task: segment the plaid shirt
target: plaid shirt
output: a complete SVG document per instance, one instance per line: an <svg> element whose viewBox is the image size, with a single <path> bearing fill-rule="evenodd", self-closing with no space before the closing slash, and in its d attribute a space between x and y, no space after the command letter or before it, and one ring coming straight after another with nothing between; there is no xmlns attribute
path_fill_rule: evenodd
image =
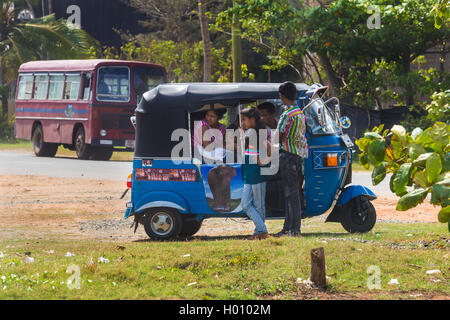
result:
<svg viewBox="0 0 450 320"><path fill-rule="evenodd" d="M298 155L303 158L308 158L309 149L308 148L307 140L305 136L306 128L306 119L302 111L298 106L292 105L293 106L288 106L282 115L278 124L278 128L280 135L281 139L280 144L280 148L290 153Z"/></svg>

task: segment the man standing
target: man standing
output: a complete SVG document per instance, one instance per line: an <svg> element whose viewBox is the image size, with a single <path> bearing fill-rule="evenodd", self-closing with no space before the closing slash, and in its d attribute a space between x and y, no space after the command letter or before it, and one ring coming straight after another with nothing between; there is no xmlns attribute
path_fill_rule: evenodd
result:
<svg viewBox="0 0 450 320"><path fill-rule="evenodd" d="M278 126L280 137L280 168L281 180L285 198L285 220L283 229L274 236L300 236L300 231L302 210L299 189L299 174L302 169L303 159L308 157L308 147L305 135L306 127L306 120L302 111L298 108L297 101L298 93L295 84L291 82L285 82L279 88L280 99L285 107L285 110L281 116Z"/></svg>

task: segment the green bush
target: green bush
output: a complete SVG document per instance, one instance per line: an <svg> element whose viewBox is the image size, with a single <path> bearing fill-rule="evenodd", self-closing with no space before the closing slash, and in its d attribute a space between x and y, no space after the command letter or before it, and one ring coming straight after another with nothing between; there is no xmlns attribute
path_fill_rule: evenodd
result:
<svg viewBox="0 0 450 320"><path fill-rule="evenodd" d="M450 125L450 90L435 92L431 95L431 102L424 107L420 106L415 106L409 107L411 114L407 115L405 120L401 122L401 125L404 126L407 131L411 131L418 127L426 129L432 126L436 121L440 121ZM418 117L417 114L424 114Z"/></svg>
<svg viewBox="0 0 450 320"><path fill-rule="evenodd" d="M448 124L450 123L450 89L442 92L435 92L431 97L432 102L425 107L428 113L427 118L428 119L435 122L438 121L444 122Z"/></svg>
<svg viewBox="0 0 450 320"><path fill-rule="evenodd" d="M14 116L10 119L8 120L7 116L3 115L1 116L0 117L0 141L6 142L10 142L15 141L14 132L14 121L15 117Z"/></svg>
<svg viewBox="0 0 450 320"><path fill-rule="evenodd" d="M450 130L450 125L442 122L435 122L433 126L424 130L420 128L416 128L409 134L402 125L394 125L391 130L383 130L383 125L376 127L370 132L366 132L363 138L355 141L361 152L359 162L368 169L371 163L374 167L372 174L372 181L375 186L383 181L388 173L392 173L390 180L390 190L400 197L397 206L397 211L406 211L418 205L424 201L427 195L431 193L431 204L440 205L441 209L438 216L438 220L443 223L448 223L450 212Z"/></svg>

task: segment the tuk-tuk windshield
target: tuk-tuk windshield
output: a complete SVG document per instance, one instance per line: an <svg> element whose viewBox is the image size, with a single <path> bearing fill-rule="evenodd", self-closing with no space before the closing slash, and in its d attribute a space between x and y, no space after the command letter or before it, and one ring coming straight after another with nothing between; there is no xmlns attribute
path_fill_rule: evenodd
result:
<svg viewBox="0 0 450 320"><path fill-rule="evenodd" d="M321 135L338 134L342 133L339 125L337 124L335 112L330 109L324 102L321 98L315 98L309 105L305 107L303 111L305 115L306 119L307 126L310 132L314 135Z"/></svg>

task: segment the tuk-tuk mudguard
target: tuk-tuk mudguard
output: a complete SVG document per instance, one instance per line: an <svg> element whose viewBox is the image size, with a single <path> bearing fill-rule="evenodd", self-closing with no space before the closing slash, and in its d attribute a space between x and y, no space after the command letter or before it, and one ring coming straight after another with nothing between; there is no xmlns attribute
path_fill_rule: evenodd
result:
<svg viewBox="0 0 450 320"><path fill-rule="evenodd" d="M351 200L359 196L364 195L370 200L373 200L377 198L375 194L369 189L363 186L359 185L352 185L347 187L346 187L340 196L338 200L337 204L342 205L344 205Z"/></svg>
<svg viewBox="0 0 450 320"><path fill-rule="evenodd" d="M134 213L139 214L150 208L163 207L176 209L181 213L187 213L191 211L189 205L185 199L176 193L172 192L164 191L156 191L154 192L150 192L140 199L140 201L135 204L134 209L135 207Z"/></svg>
<svg viewBox="0 0 450 320"><path fill-rule="evenodd" d="M132 208L127 208L125 214L124 219L127 219L131 216L132 212Z"/></svg>
<svg viewBox="0 0 450 320"><path fill-rule="evenodd" d="M347 187L346 187L340 196L336 204L331 213L327 216L326 222L340 222L340 213L341 215L340 209L347 203L353 199L357 197L362 195L366 196L369 200L373 200L377 198L375 194L369 189L363 186L357 185L352 185Z"/></svg>

